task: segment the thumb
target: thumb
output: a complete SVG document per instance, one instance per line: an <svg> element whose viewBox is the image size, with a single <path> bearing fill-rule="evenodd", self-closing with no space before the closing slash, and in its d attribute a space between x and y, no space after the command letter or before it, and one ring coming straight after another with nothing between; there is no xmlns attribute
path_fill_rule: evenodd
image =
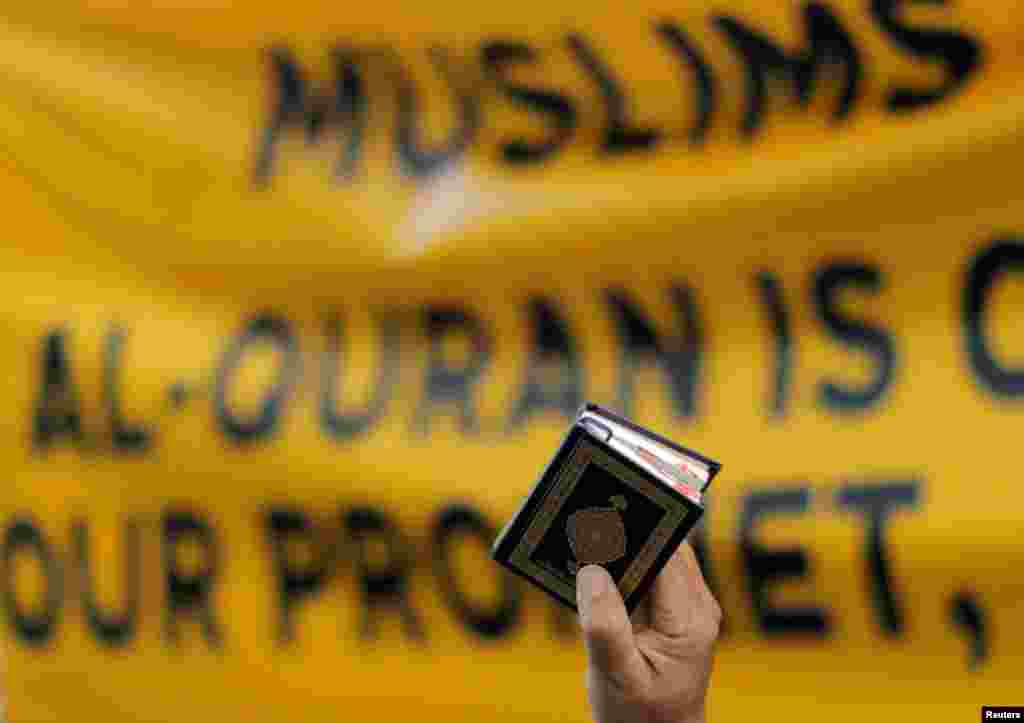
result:
<svg viewBox="0 0 1024 723"><path fill-rule="evenodd" d="M602 673L621 682L625 682L642 670L643 660L634 641L632 624L620 594L609 573L602 567L595 565L587 565L578 572L576 582L577 601L580 617L580 622L589 660L592 666Z"/></svg>

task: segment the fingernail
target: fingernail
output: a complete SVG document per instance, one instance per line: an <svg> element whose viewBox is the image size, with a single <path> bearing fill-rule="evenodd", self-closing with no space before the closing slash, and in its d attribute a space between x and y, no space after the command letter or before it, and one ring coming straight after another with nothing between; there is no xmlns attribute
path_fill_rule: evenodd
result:
<svg viewBox="0 0 1024 723"><path fill-rule="evenodd" d="M611 581L610 577L604 569L596 565L589 565L582 568L577 574L576 582L577 590L577 603L583 616L589 614L591 604L594 599L607 592Z"/></svg>

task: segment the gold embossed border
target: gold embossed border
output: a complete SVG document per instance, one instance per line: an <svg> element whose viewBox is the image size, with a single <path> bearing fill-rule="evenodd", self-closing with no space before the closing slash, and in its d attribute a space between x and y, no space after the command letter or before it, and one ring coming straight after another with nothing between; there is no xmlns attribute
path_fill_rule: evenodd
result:
<svg viewBox="0 0 1024 723"><path fill-rule="evenodd" d="M614 457L588 439L583 438L560 469L553 485L546 495L537 513L510 556L510 562L532 577L542 582L571 604L575 604L575 587L532 560L531 556L547 532L579 481L587 465L596 464L664 509L666 514L617 584L624 598L634 591L678 526L687 517L688 509L655 484Z"/></svg>

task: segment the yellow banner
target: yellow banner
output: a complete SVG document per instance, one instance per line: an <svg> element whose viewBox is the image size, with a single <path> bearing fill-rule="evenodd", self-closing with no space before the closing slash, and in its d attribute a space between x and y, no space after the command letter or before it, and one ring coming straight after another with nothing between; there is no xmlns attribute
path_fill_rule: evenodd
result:
<svg viewBox="0 0 1024 723"><path fill-rule="evenodd" d="M539 475L580 403L594 399L724 463L695 544L726 618L709 701L710 719L859 720L898 713L964 721L1020 695L1024 549L1015 456L1024 401L1024 231L1021 9L1012 2L886 0L794 3L768 2L515 3L467 7L462 3L129 3L61 2L7 6L0 14L0 187L4 200L1 385L8 412L0 449L10 480L0 495L0 608L10 721L587 720L575 619L486 559L491 540Z"/></svg>

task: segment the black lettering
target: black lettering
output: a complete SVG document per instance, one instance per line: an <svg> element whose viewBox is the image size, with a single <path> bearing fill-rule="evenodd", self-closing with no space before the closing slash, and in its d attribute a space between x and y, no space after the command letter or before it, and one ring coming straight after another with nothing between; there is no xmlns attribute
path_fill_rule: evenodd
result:
<svg viewBox="0 0 1024 723"><path fill-rule="evenodd" d="M542 297L529 299L528 308L532 337L524 386L512 412L509 422L510 428L518 428L534 413L545 410L557 410L570 419L582 405L582 373L575 344L567 323L554 303Z"/></svg>
<svg viewBox="0 0 1024 723"><path fill-rule="evenodd" d="M870 6L872 18L895 45L919 59L940 63L945 67L946 77L939 87L927 89L897 86L890 89L887 96L887 108L893 112L905 112L932 105L962 89L970 77L980 66L983 61L982 47L980 42L958 31L915 28L904 24L898 16L903 5L915 2L937 5L946 5L945 0L872 0Z"/></svg>
<svg viewBox="0 0 1024 723"><path fill-rule="evenodd" d="M694 145L702 145L710 128L715 105L716 87L714 75L711 67L704 58L697 46L679 26L670 22L661 22L656 25L656 31L669 47L692 72L696 86L696 103L695 120L689 132L690 143Z"/></svg>
<svg viewBox="0 0 1024 723"><path fill-rule="evenodd" d="M538 142L520 138L504 142L501 147L503 159L509 164L525 164L541 162L551 157L570 141L577 124L577 113L573 101L565 95L551 90L534 88L506 80L505 71L510 65L536 62L538 54L532 47L524 43L503 41L492 41L484 44L481 50L482 63L491 78L509 99L523 107L544 116L552 129L550 136Z"/></svg>
<svg viewBox="0 0 1024 723"><path fill-rule="evenodd" d="M129 520L125 525L124 593L122 610L118 612L103 611L97 601L92 580L88 541L89 537L87 521L77 519L72 526L72 537L82 605L88 626L99 642L110 647L121 647L127 645L134 637L137 631L141 573L139 528L135 522Z"/></svg>
<svg viewBox="0 0 1024 723"><path fill-rule="evenodd" d="M364 614L361 634L364 639L372 639L377 637L376 621L379 608L385 607L397 608L406 633L412 640L425 641L425 631L410 601L408 586L409 575L413 562L411 546L402 533L383 512L371 507L355 507L343 515L343 525L351 542L355 545L357 556L357 573L363 597L363 608ZM371 554L371 546L384 549L385 560L373 559L379 556Z"/></svg>
<svg viewBox="0 0 1024 723"><path fill-rule="evenodd" d="M643 364L654 362L661 366L669 383L674 409L678 416L688 418L696 416L697 412L699 371L702 359L703 333L692 291L686 285L673 285L668 291L681 317L682 333L679 337L667 341L659 337L653 326L624 290L612 289L605 291L605 298L615 319L621 343L618 406L622 414L630 416L634 394L634 378L636 369Z"/></svg>
<svg viewBox="0 0 1024 723"><path fill-rule="evenodd" d="M44 336L41 363L41 385L34 414L33 441L35 448L44 451L60 438L69 437L76 445L84 442L77 393L71 376L70 365L66 350L66 333L62 330L55 330Z"/></svg>
<svg viewBox="0 0 1024 723"><path fill-rule="evenodd" d="M500 577L501 601L496 610L483 609L472 601L458 581L451 559L451 548L458 538L475 538L489 548L497 533L480 513L471 507L461 504L452 504L442 509L432 525L431 537L434 554L434 570L440 585L442 595L457 617L468 629L485 638L500 638L509 635L521 619L521 598L520 587L512 575L502 570L497 570Z"/></svg>
<svg viewBox="0 0 1024 723"><path fill-rule="evenodd" d="M193 391L184 380L178 380L169 387L167 398L169 404L172 409L179 410L183 408L188 402Z"/></svg>
<svg viewBox="0 0 1024 723"><path fill-rule="evenodd" d="M367 99L356 56L351 50L335 49L332 54L335 76L332 98L325 98L311 91L292 53L287 48L275 48L269 51L274 99L269 122L265 128L260 142L254 174L255 182L260 185L267 184L274 170L277 144L287 129L293 126L303 131L309 145L319 143L326 127L345 129L347 140L336 163L334 174L335 180L346 180L354 177L360 156L367 119Z"/></svg>
<svg viewBox="0 0 1024 723"><path fill-rule="evenodd" d="M654 148L662 135L656 130L632 126L628 118L628 103L620 82L583 37L577 34L570 34L567 39L568 46L585 71L593 80L600 90L606 107L606 121L602 149L605 153L613 154Z"/></svg>
<svg viewBox="0 0 1024 723"><path fill-rule="evenodd" d="M872 592L872 600L880 628L886 634L893 637L898 636L904 631L904 613L897 596L885 539L886 523L897 507L914 507L918 504L919 480L908 480L895 482L844 485L838 492L837 503L840 507L856 510L863 513L866 523L865 552L866 572Z"/></svg>
<svg viewBox="0 0 1024 723"><path fill-rule="evenodd" d="M746 66L746 108L742 124L742 132L748 137L754 135L761 126L766 98L766 87L769 79L791 82L799 106L804 109L810 102L815 84L824 70L842 69L842 91L832 116L834 123L845 119L853 109L862 77L862 65L859 52L848 33L831 10L823 4L809 2L803 6L803 17L808 46L798 53L788 53L763 34L749 28L738 20L726 15L716 15L713 20L715 26L741 55Z"/></svg>
<svg viewBox="0 0 1024 723"><path fill-rule="evenodd" d="M760 272L756 278L757 288L769 322L775 344L775 371L772 392L769 403L770 415L776 419L784 418L790 394L793 363L793 338L789 313L786 306L781 285L777 276L770 272Z"/></svg>
<svg viewBox="0 0 1024 723"><path fill-rule="evenodd" d="M882 328L843 315L839 310L838 296L846 287L853 286L875 293L882 289L882 275L877 267L854 262L848 263L839 262L829 264L817 270L814 277L812 302L819 320L836 340L849 347L867 352L876 361L877 371L874 380L859 389L830 380L823 380L818 387L819 404L838 412L863 410L879 402L893 383L895 375L896 355L892 336Z"/></svg>
<svg viewBox="0 0 1024 723"><path fill-rule="evenodd" d="M988 391L998 397L1009 399L1024 396L1024 367L1010 367L995 358L985 333L987 307L991 292L996 284L1008 279L1010 273L1024 271L1024 241L1012 236L996 240L973 258L969 264L963 289L961 312L961 320L967 356L976 378Z"/></svg>
<svg viewBox="0 0 1024 723"><path fill-rule="evenodd" d="M103 389L108 415L113 449L118 452L135 453L145 452L151 444L151 433L144 426L129 424L124 418L121 410L118 379L121 369L121 358L126 332L119 327L114 327L106 336L103 376Z"/></svg>
<svg viewBox="0 0 1024 723"><path fill-rule="evenodd" d="M277 585L279 615L278 640L283 646L295 640L294 609L300 601L317 595L323 590L327 580L333 553L329 546L318 543L315 527L308 514L298 509L287 507L274 507L267 511L264 521L266 539L269 546ZM299 564L289 552L290 546L303 544L309 551L304 564Z"/></svg>
<svg viewBox="0 0 1024 723"><path fill-rule="evenodd" d="M9 622L19 640L27 644L36 647L44 646L52 639L59 621L59 616L63 601L62 572L57 559L39 528L32 519L16 517L8 526L5 532L0 560L0 581L3 606ZM21 551L35 557L45 579L45 592L41 610L26 610L19 600L15 587L14 559Z"/></svg>
<svg viewBox="0 0 1024 723"><path fill-rule="evenodd" d="M460 428L465 433L473 433L477 431L478 424L473 405L473 388L489 361L491 342L480 320L462 308L452 307L429 307L423 312L425 329L430 348L424 396L416 415L416 426L420 434L428 435L434 406L442 404L455 404L459 411ZM460 335L468 339L471 348L467 359L461 364L452 361L446 357L444 347L446 339L457 339Z"/></svg>
<svg viewBox="0 0 1024 723"><path fill-rule="evenodd" d="M221 629L214 615L211 597L219 570L219 557L217 541L213 530L205 519L192 512L183 510L166 511L163 516L163 561L165 574L166 596L165 635L170 644L178 645L180 637L178 618L187 614L197 617L205 639L210 647L216 649L221 646L223 637ZM184 570L180 558L180 549L191 541L193 548L201 550L204 564L201 570Z"/></svg>
<svg viewBox="0 0 1024 723"><path fill-rule="evenodd" d="M327 349L321 365L322 395L320 409L321 427L335 440L346 441L367 433L380 418L391 396L398 377L399 363L399 325L391 318L378 320L381 360L373 392L364 410L338 411L338 400L341 395L341 384L338 372L341 355L342 324L338 316L331 316L326 324Z"/></svg>
<svg viewBox="0 0 1024 723"><path fill-rule="evenodd" d="M399 59L395 56L392 67L398 94L397 100L398 112L396 131L396 144L400 166L404 174L418 178L428 177L453 165L460 159L475 137L480 124L480 116L477 97L472 89L462 87L457 83L447 52L440 48L430 48L429 55L431 62L447 82L452 91L459 120L444 142L433 148L427 148L419 137L419 102L414 84Z"/></svg>
<svg viewBox="0 0 1024 723"><path fill-rule="evenodd" d="M750 492L744 500L740 529L741 549L749 589L757 622L762 632L767 635L806 634L824 637L830 632L830 621L826 611L816 606L784 607L773 606L769 598L769 586L782 579L807 577L809 573L809 564L804 551L799 548L767 549L756 541L755 532L759 521L766 516L783 514L802 515L807 512L811 492L805 487Z"/></svg>
<svg viewBox="0 0 1024 723"><path fill-rule="evenodd" d="M968 659L967 666L970 671L977 671L989 658L991 645L990 640L990 626L988 622L988 615L976 594L968 590L961 590L952 596L949 605L949 612L950 620L955 627L960 628L967 638L968 646Z"/></svg>
<svg viewBox="0 0 1024 723"><path fill-rule="evenodd" d="M254 442L271 436L277 429L285 403L299 371L299 352L297 342L287 321L265 312L249 321L240 337L233 341L222 359L216 376L214 405L219 425L232 441L241 444ZM248 349L262 344L269 344L279 351L282 357L275 382L264 396L259 414L253 419L242 419L229 408L228 399L229 384L240 366Z"/></svg>

